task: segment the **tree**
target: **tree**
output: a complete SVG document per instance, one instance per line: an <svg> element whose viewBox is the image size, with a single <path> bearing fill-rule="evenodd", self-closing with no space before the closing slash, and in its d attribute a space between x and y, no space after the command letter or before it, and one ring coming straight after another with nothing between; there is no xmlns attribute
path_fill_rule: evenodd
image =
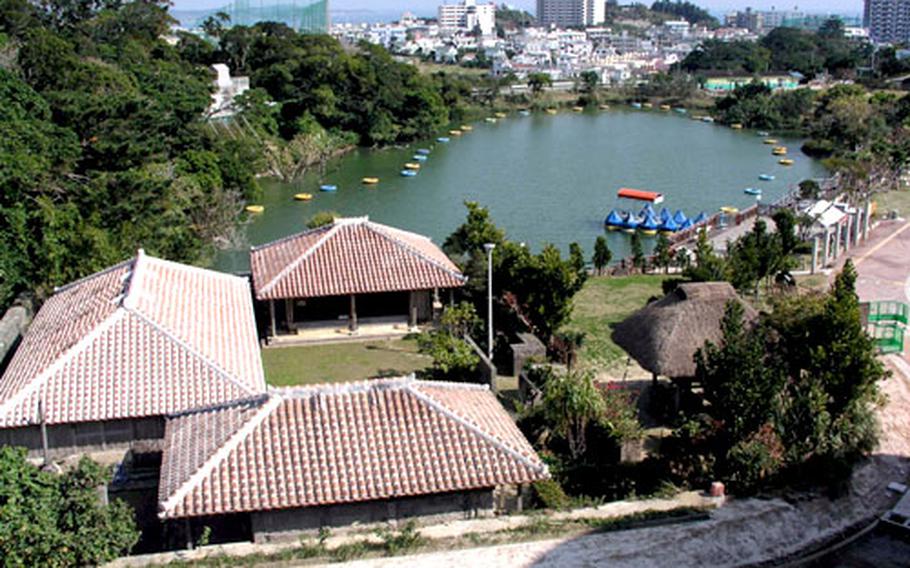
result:
<svg viewBox="0 0 910 568"><path fill-rule="evenodd" d="M582 88L583 92L590 95L594 93L600 82L600 78L595 71L585 71L581 73L580 77L582 84Z"/></svg>
<svg viewBox="0 0 910 568"><path fill-rule="evenodd" d="M612 253L609 248L606 239L603 235L599 235L595 240L594 251L592 262L599 275L602 274L603 270L607 267L612 259Z"/></svg>
<svg viewBox="0 0 910 568"><path fill-rule="evenodd" d="M664 269L665 273L667 273L672 260L670 246L670 242L666 234L660 233L657 240L653 253L655 258L655 264L656 266Z"/></svg>
<svg viewBox="0 0 910 568"><path fill-rule="evenodd" d="M42 471L27 461L24 448L1 447L0 452L0 517L4 518L0 526L0 554L7 565L36 566L78 566L103 564L127 553L139 539L130 507L117 499L107 506L99 500L98 488L109 481L111 473L86 457L82 458L76 467L60 475Z"/></svg>
<svg viewBox="0 0 910 568"><path fill-rule="evenodd" d="M552 79L548 74L536 72L534 73L529 73L527 79L527 83L532 93L536 97L543 91L544 87L552 85Z"/></svg>
<svg viewBox="0 0 910 568"><path fill-rule="evenodd" d="M470 381L476 377L476 372L480 359L465 339L479 327L480 321L473 306L469 303L463 302L445 310L440 320L440 328L417 336L420 352L432 357L433 363L428 375L431 379L459 382Z"/></svg>
<svg viewBox="0 0 910 568"><path fill-rule="evenodd" d="M634 232L631 237L630 242L630 247L632 258L632 265L640 270L644 271L646 267L646 258L644 254L641 238L638 232Z"/></svg>
<svg viewBox="0 0 910 568"><path fill-rule="evenodd" d="M566 440L572 458L578 460L586 451L586 437L588 426L602 419L606 409L603 397L593 382L593 374L588 371L574 371L563 373L556 373L547 381L542 403L544 415L555 433Z"/></svg>
<svg viewBox="0 0 910 568"><path fill-rule="evenodd" d="M339 213L332 211L321 211L312 215L306 224L308 229L314 229L328 225L334 224L335 219L340 217Z"/></svg>
<svg viewBox="0 0 910 568"><path fill-rule="evenodd" d="M683 275L688 280L697 282L706 281L720 281L726 279L726 268L724 260L715 253L712 245L708 238L705 229L698 232L695 254L695 261L694 265L690 265L684 270Z"/></svg>

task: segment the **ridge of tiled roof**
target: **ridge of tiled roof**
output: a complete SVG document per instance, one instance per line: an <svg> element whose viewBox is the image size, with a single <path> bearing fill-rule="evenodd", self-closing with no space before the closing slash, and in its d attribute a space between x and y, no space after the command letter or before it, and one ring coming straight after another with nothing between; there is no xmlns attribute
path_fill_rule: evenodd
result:
<svg viewBox="0 0 910 568"><path fill-rule="evenodd" d="M269 298L276 294L276 288L300 288L299 280L303 277L298 273L306 263L306 270L312 272L326 271L332 262L338 262L337 256L340 252L333 247L340 247L336 240L341 238L366 241L358 245L364 248L348 249L344 254L367 257L379 242L386 243L383 254L397 259L397 265L408 259L436 276L431 276L414 268L405 269L404 277L410 284L429 288L439 286L459 286L468 280L441 250L428 237L370 221L369 217L365 217L335 218L332 224L294 234L260 246L251 247L251 266L254 277L256 297L260 299ZM304 295L315 294L312 289L325 290L324 295L333 295L328 290L338 291L336 286L324 286L316 275L305 292L299 292ZM378 277L369 270L361 267L361 276L367 273L366 280ZM338 273L325 272L324 278L333 273L335 278L346 278ZM372 242L363 235L369 235L377 239ZM307 262L316 255L323 255L312 261Z"/></svg>
<svg viewBox="0 0 910 568"><path fill-rule="evenodd" d="M302 264L305 260L314 254L344 226L348 224L355 224L353 223L341 223L336 219L334 225L329 229L311 246L294 260L286 266L268 282L260 288L260 293L265 293L272 289L279 281Z"/></svg>
<svg viewBox="0 0 910 568"><path fill-rule="evenodd" d="M251 358L251 348L235 350L224 342L255 342L256 334L251 302L246 301L250 284L243 278L147 256L141 248L135 257L58 288L41 309L0 381L0 427L26 425L37 420L34 404L44 400L46 393L34 398L47 385L60 398L62 381L80 381L79 386L112 389L111 385L99 386L97 378L80 365L111 365L117 370L136 369L130 376L149 379L172 370L165 367L179 361L193 369L199 381L208 372L233 386L220 388L204 384L197 393L203 399L192 402L205 403L210 396L217 398L264 392L265 384L257 343L255 362ZM187 301L199 303L200 294L193 287L222 292L217 299L230 302L228 318L234 323L249 319L249 327L232 339L211 338L211 327L194 327L180 309L183 305L157 304L171 280L158 281L158 289L150 288L156 275L166 279L181 278ZM85 415L78 412L74 403L70 409L66 398L62 398L54 409L45 403L48 423L119 418L124 411L122 404L116 412L109 405L79 406ZM140 341L141 347L164 349L158 361L126 359L135 355L133 341ZM218 347L224 354L223 360L233 368L229 370L212 357ZM194 332L204 334L205 339L197 342L210 353L188 341ZM148 409L174 404L183 397L174 397L168 401L151 404ZM95 342L120 342L99 352ZM246 314L235 311L237 301L247 304ZM117 416L93 416L101 407ZM111 351L120 344L129 354ZM156 389L153 383L145 382L145 388ZM139 391L147 396L156 396L148 391ZM216 304L215 309L224 309L223 304ZM143 325L154 331L142 331ZM128 367L139 363L142 367ZM228 285L213 284L223 281Z"/></svg>
<svg viewBox="0 0 910 568"><path fill-rule="evenodd" d="M259 406L235 410L228 405L200 412L191 411L169 418L159 497L159 517L164 518L304 506L438 492L544 478L550 474L505 411L483 384L418 381L413 376L346 383L270 389L267 400ZM391 490L382 484L394 470L403 475L415 468L387 446L400 428L409 433L400 441L416 459L433 462L433 451L466 453L464 459L477 460L477 465L468 468L457 459L409 480L401 479L402 487ZM322 438L323 428L350 428L364 420L363 428L379 428L374 422L391 411L402 420L387 422L377 433L383 432L372 450L344 450L345 442L333 436ZM339 463L346 451L354 451L352 468L368 468L361 472L346 470L341 480L334 479L331 490L323 486L332 474L322 469L322 458L310 464L316 454L326 453L327 463ZM487 416L486 425L457 410L425 390L467 394L468 398L451 398L468 406L480 402L477 414ZM513 439L522 442L514 445L496 433L500 431L514 431ZM413 454L416 442L426 435L429 446ZM248 488L242 495L231 489L239 482ZM223 433L225 421L235 429L228 435ZM363 405L378 409L361 415ZM198 431L207 432L203 437L189 435ZM450 480L445 472L450 470L455 477ZM266 483L260 493L254 487ZM347 483L362 484L358 487L347 487ZM354 436L367 434L356 429ZM294 497L287 494L292 485ZM248 417L237 413L250 412Z"/></svg>

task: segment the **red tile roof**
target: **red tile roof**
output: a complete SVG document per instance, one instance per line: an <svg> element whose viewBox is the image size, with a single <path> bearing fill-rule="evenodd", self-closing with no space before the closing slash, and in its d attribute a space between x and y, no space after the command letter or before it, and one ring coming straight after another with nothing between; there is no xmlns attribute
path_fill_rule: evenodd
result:
<svg viewBox="0 0 910 568"><path fill-rule="evenodd" d="M530 482L548 477L547 469L497 400L485 386L427 381L403 378L292 389L273 389L268 396L168 418L159 492L159 514L163 519L336 504L475 489Z"/></svg>
<svg viewBox="0 0 910 568"><path fill-rule="evenodd" d="M364 218L336 219L333 224L304 232L252 249L251 260L254 287L257 299L301 298L352 294L459 287L467 280L448 257L426 237L372 222Z"/></svg>
<svg viewBox="0 0 910 568"><path fill-rule="evenodd" d="M0 427L12 427L40 423L38 406L42 401L47 424L54 424L156 416L263 393L265 386L248 282L241 278L154 258L140 252L136 257L59 289L41 308L0 381Z"/></svg>

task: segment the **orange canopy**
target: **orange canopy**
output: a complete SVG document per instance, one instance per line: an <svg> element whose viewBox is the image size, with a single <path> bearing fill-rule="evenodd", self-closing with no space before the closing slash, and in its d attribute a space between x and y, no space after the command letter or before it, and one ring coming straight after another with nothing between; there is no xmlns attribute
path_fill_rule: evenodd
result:
<svg viewBox="0 0 910 568"><path fill-rule="evenodd" d="M617 196L620 198L626 198L647 201L657 204L661 203L663 200L663 195L660 193L634 189L628 188L619 188Z"/></svg>

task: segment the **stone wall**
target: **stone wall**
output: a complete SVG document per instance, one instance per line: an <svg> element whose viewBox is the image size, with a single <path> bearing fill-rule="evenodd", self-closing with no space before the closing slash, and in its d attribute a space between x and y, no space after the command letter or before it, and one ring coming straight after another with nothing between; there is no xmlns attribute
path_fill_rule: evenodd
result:
<svg viewBox="0 0 910 568"><path fill-rule="evenodd" d="M135 443L161 440L164 435L164 419L160 417L53 425L47 427L49 453L51 457L61 457L73 454L114 449L128 449ZM0 445L26 447L31 456L38 457L42 455L42 439L40 425L31 425L17 428L0 429Z"/></svg>
<svg viewBox="0 0 910 568"><path fill-rule="evenodd" d="M252 513L252 529L254 541L258 543L288 541L304 535L316 535L320 528L359 527L412 520L420 524L425 524L489 516L494 512L493 489L483 489L472 491L440 494L315 507L256 512Z"/></svg>

